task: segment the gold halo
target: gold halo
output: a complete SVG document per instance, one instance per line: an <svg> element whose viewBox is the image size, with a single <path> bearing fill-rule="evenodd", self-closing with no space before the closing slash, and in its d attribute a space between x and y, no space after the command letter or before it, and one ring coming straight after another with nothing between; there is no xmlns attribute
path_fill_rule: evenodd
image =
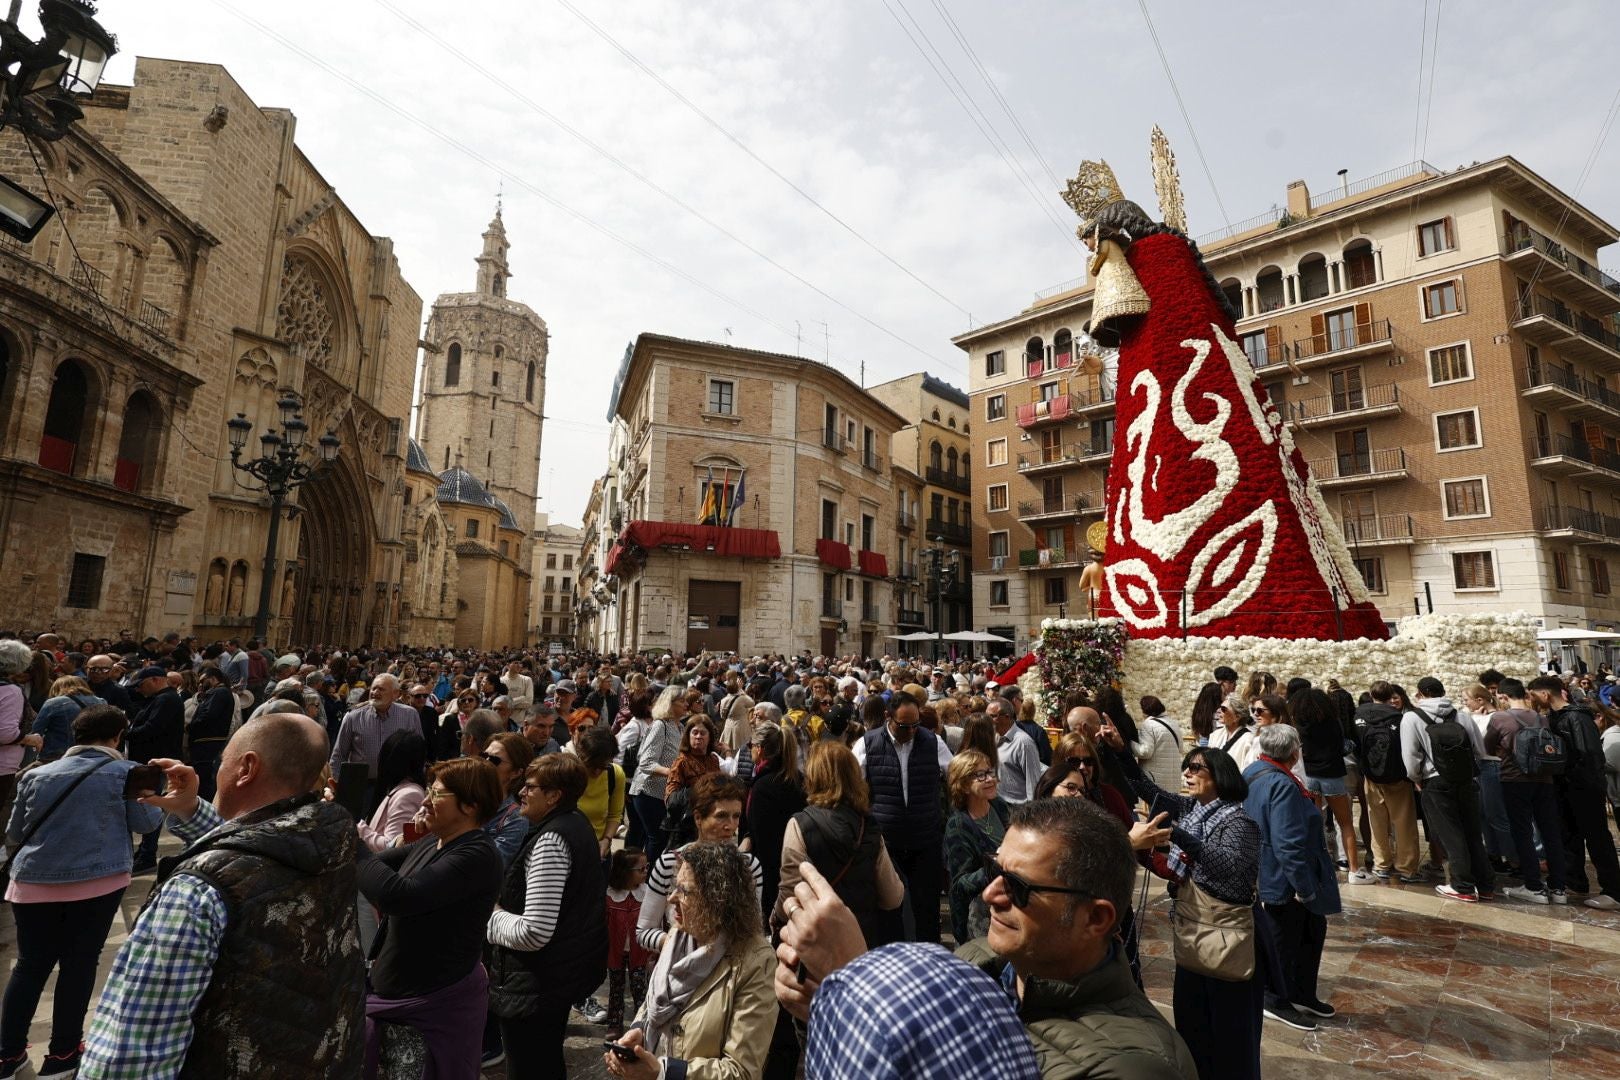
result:
<svg viewBox="0 0 1620 1080"><path fill-rule="evenodd" d="M1100 520L1092 523L1087 529L1085 536L1087 544L1094 550L1100 552L1106 552L1107 525L1105 521Z"/></svg>

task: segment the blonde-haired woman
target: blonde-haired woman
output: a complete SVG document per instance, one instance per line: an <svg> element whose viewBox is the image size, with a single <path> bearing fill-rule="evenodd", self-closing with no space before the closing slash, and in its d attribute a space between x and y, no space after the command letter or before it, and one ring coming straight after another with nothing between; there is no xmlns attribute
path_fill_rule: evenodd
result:
<svg viewBox="0 0 1620 1080"><path fill-rule="evenodd" d="M682 721L687 711L683 688L671 686L662 691L652 705L650 722L639 740L636 770L630 788L633 810L645 830L645 850L649 863L655 863L665 844L665 835L662 828L665 814L665 789L671 769L680 754L682 739Z"/></svg>
<svg viewBox="0 0 1620 1080"><path fill-rule="evenodd" d="M944 844L949 881L948 893L954 937L959 945L988 933L989 910L980 895L989 883L983 861L996 852L1007 829L1010 809L999 796L996 765L982 752L967 750L953 758L947 773L947 789L953 812L945 825Z"/></svg>
<svg viewBox="0 0 1620 1080"><path fill-rule="evenodd" d="M779 926L786 922L785 903L801 879L800 862L811 862L853 912L869 945L880 945L878 912L899 909L905 890L889 856L876 821L871 816L869 790L861 768L852 751L837 740L817 740L809 751L804 777L806 808L793 816L787 826L782 849L780 882L772 915L773 925Z"/></svg>

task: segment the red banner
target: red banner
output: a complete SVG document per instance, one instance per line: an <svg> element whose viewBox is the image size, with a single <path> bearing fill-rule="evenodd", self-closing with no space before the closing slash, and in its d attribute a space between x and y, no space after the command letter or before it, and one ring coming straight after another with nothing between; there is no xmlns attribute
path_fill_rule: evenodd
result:
<svg viewBox="0 0 1620 1080"><path fill-rule="evenodd" d="M781 554L778 535L774 530L745 529L720 526L643 520L630 522L609 552L604 565L604 573L613 573L625 550L632 545L647 549L659 547L679 547L731 557L756 558L778 558Z"/></svg>
<svg viewBox="0 0 1620 1080"><path fill-rule="evenodd" d="M821 563L839 570L847 570L851 568L852 562L850 549L848 545L833 540L819 539L816 542L816 554Z"/></svg>
<svg viewBox="0 0 1620 1080"><path fill-rule="evenodd" d="M861 549L858 553L858 563L861 574L876 577L888 577L886 559L882 553Z"/></svg>

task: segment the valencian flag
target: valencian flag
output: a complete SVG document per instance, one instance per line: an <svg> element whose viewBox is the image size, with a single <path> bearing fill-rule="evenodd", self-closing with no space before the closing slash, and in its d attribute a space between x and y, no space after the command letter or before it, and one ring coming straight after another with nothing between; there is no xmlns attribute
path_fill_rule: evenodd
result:
<svg viewBox="0 0 1620 1080"><path fill-rule="evenodd" d="M704 487L704 493L699 510L698 523L706 525L715 524L717 509L712 465L708 470L707 477Z"/></svg>

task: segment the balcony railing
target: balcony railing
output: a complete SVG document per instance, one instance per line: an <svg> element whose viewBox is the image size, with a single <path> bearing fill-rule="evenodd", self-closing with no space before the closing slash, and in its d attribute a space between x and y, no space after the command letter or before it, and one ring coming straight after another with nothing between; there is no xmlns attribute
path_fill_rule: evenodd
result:
<svg viewBox="0 0 1620 1080"><path fill-rule="evenodd" d="M1414 538L1412 518L1408 515L1389 515L1352 518L1343 521L1343 532L1346 540L1353 548L1358 544L1409 541Z"/></svg>
<svg viewBox="0 0 1620 1080"><path fill-rule="evenodd" d="M1592 403L1620 413L1620 394L1595 381L1587 379L1566 370L1539 363L1532 363L1527 366L1527 388L1556 387Z"/></svg>
<svg viewBox="0 0 1620 1080"><path fill-rule="evenodd" d="M168 311L149 301L142 300L137 318L139 322L158 333L166 333L170 322L171 316Z"/></svg>
<svg viewBox="0 0 1620 1080"><path fill-rule="evenodd" d="M925 478L928 484L944 487L960 493L968 493L970 489L970 477L933 466L928 466L925 471Z"/></svg>
<svg viewBox="0 0 1620 1080"><path fill-rule="evenodd" d="M70 281L98 295L105 299L107 275L101 271L79 260L75 260L70 271Z"/></svg>
<svg viewBox="0 0 1620 1080"><path fill-rule="evenodd" d="M1594 446L1586 442L1577 440L1568 435L1537 436L1530 440L1530 452L1532 460L1559 458L1569 458L1620 475L1620 456L1604 447Z"/></svg>
<svg viewBox="0 0 1620 1080"><path fill-rule="evenodd" d="M1103 458L1111 456L1113 448L1111 439L1101 439L1080 443L1075 448L1076 453L1082 461L1086 461L1097 458Z"/></svg>
<svg viewBox="0 0 1620 1080"><path fill-rule="evenodd" d="M842 617L842 604L839 600L823 597L821 607L821 617L825 619L838 619Z"/></svg>
<svg viewBox="0 0 1620 1080"><path fill-rule="evenodd" d="M939 538L955 544L967 544L971 542L971 525L962 524L931 517L927 520L925 532L930 539Z"/></svg>
<svg viewBox="0 0 1620 1080"><path fill-rule="evenodd" d="M1340 416L1349 417L1368 412L1400 409L1397 384L1376 384L1369 386L1287 403L1291 420L1298 422L1311 422L1327 420Z"/></svg>
<svg viewBox="0 0 1620 1080"><path fill-rule="evenodd" d="M1115 392L1113 388L1104 389L1100 387L1095 389L1084 389L1069 393L1071 410L1077 412L1111 404L1115 401Z"/></svg>
<svg viewBox="0 0 1620 1080"><path fill-rule="evenodd" d="M1019 550L1018 564L1020 568L1031 569L1056 568L1075 565L1079 560L1078 552L1068 552L1060 548L1029 548Z"/></svg>
<svg viewBox="0 0 1620 1080"><path fill-rule="evenodd" d="M1101 492L1083 492L1075 494L1020 502L1017 507L1020 519L1058 515L1073 515L1100 508L1102 503Z"/></svg>
<svg viewBox="0 0 1620 1080"><path fill-rule="evenodd" d="M877 472L881 472L883 465L882 457L874 452L867 452L863 451L862 458L862 463L863 467L870 471Z"/></svg>
<svg viewBox="0 0 1620 1080"><path fill-rule="evenodd" d="M1021 427L1027 428L1068 419L1072 414L1070 394L1061 394L1049 399L1019 405L1017 411L1017 424Z"/></svg>
<svg viewBox="0 0 1620 1080"><path fill-rule="evenodd" d="M1532 249L1540 253L1595 287L1620 299L1620 282L1582 258L1570 252L1554 240L1523 222L1516 222L1507 232L1504 245L1504 255Z"/></svg>
<svg viewBox="0 0 1620 1080"><path fill-rule="evenodd" d="M1533 293L1519 303L1514 315L1515 323L1541 316L1551 319L1568 329L1616 354L1620 354L1620 337L1600 320L1574 312L1564 302Z"/></svg>
<svg viewBox="0 0 1620 1080"><path fill-rule="evenodd" d="M908 531L915 527L917 520L917 516L915 512L910 512L903 509L898 509L896 519L898 530Z"/></svg>
<svg viewBox="0 0 1620 1080"><path fill-rule="evenodd" d="M918 578L916 561L901 561L896 564L894 576L898 581L912 581Z"/></svg>
<svg viewBox="0 0 1620 1080"><path fill-rule="evenodd" d="M1070 368L1073 363L1073 350L1059 353L1053 353L1049 363L1046 357L1024 354L1024 369L1027 378L1037 379L1046 374Z"/></svg>
<svg viewBox="0 0 1620 1080"><path fill-rule="evenodd" d="M1350 479L1366 479L1404 475L1408 471L1404 448L1386 448L1360 453L1341 454L1308 462L1312 474L1319 482Z"/></svg>
<svg viewBox="0 0 1620 1080"><path fill-rule="evenodd" d="M1392 337L1391 323L1387 319L1358 324L1296 340L1293 347L1296 360L1332 355L1367 346L1389 342Z"/></svg>
<svg viewBox="0 0 1620 1080"><path fill-rule="evenodd" d="M1257 370L1283 363L1288 359L1289 354L1287 346L1281 343L1275 345L1251 344L1246 341L1243 349L1253 365Z"/></svg>
<svg viewBox="0 0 1620 1080"><path fill-rule="evenodd" d="M880 621L879 612L879 606L875 603L863 603L862 608L862 621L869 623L876 623Z"/></svg>
<svg viewBox="0 0 1620 1080"><path fill-rule="evenodd" d="M1021 473L1078 464L1079 457L1076 448L1072 447L1044 447L1038 451L1019 455L1017 461L1017 471Z"/></svg>
<svg viewBox="0 0 1620 1080"><path fill-rule="evenodd" d="M925 621L923 611L901 607L897 611L897 624L904 626L922 626Z"/></svg>

